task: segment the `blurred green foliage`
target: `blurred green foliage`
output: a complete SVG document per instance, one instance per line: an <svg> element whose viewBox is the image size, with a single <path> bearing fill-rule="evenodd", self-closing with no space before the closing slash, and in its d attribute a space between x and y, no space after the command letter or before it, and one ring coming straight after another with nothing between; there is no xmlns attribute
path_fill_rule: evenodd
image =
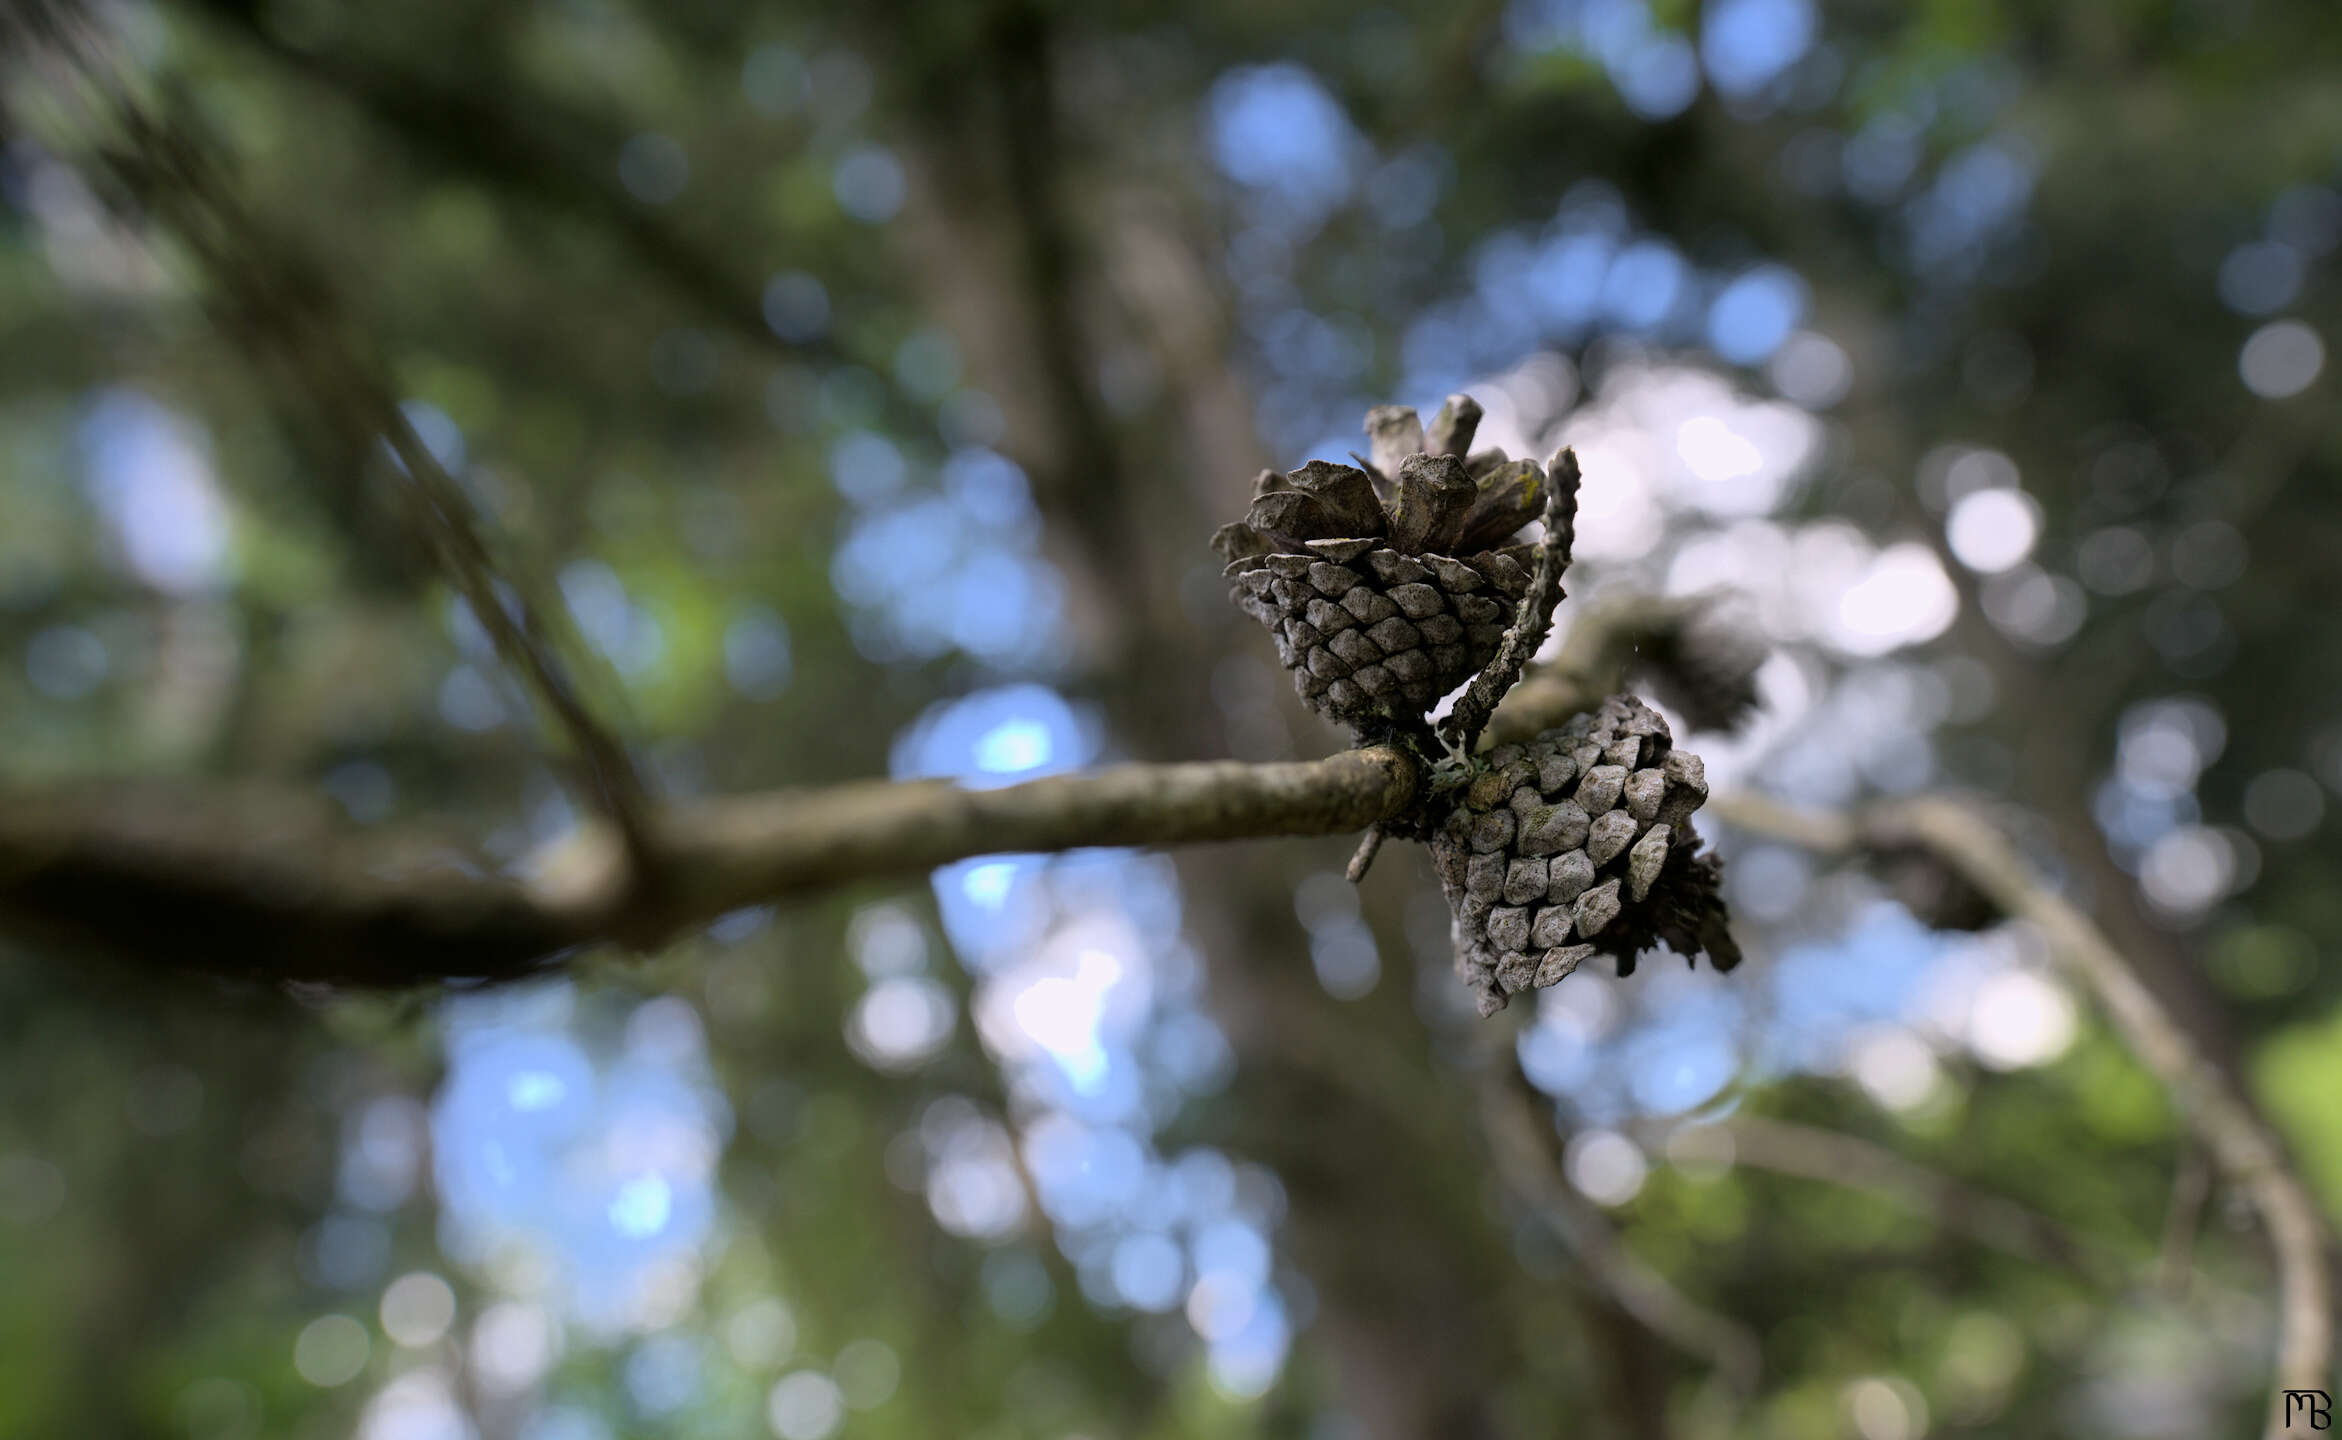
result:
<svg viewBox="0 0 2342 1440"><path fill-rule="evenodd" d="M1998 700L1929 733L1931 781L1998 794L2222 1059L2247 1069L2331 1207L2342 1207L2342 926L2330 825L2264 822L2247 796L2273 770L2341 781L2337 461L2330 376L2276 399L2239 383L2240 347L2277 317L2335 334L2331 261L2309 254L2296 296L2250 314L2222 298L2223 265L2301 205L2337 207L2331 7L2201 0L2074 7L1833 0L1784 100L1698 96L1645 115L1591 48L1522 40L1569 5L888 3L870 7L173 0L113 17L272 230L320 264L405 397L450 422L506 562L574 590L613 576L654 645L606 644L626 731L669 789L714 793L887 774L890 741L931 704L1012 674L1042 677L1092 706L1119 756L1229 754L1220 702L1261 648L1221 613L1200 545L1248 476L1403 385L1424 316L1474 311L1475 262L1589 181L1704 273L1787 264L1855 377L1789 521L1847 520L1880 541L1944 538L1921 479L1939 445L1988 446L2012 459L2044 517L2035 556L2086 612L2046 640L1959 566L1963 616L1925 658L1966 657ZM1461 1084L1467 1045L1411 977L1445 967L1392 881L1365 911L1386 960L1373 997L1339 1004L1310 984L1293 885L1341 863L1340 846L1291 843L1186 869L1187 922L1224 1006L1271 1005L1224 1089L1176 1111L1164 1133L1275 1168L1290 1205L1276 1276L1304 1316L1280 1384L1260 1399L1217 1385L1176 1318L1093 1303L1045 1224L996 1245L945 1234L900 1155L939 1098L1015 1111L972 1025L915 1074L866 1064L841 1026L867 987L845 937L874 889L792 909L745 937L581 963L577 1025L614 1035L643 997L675 992L696 1005L731 1126L696 1298L673 1327L706 1343L688 1403L652 1414L628 1385L637 1340L573 1344L530 1392L596 1413L609 1435L756 1433L780 1362L725 1338L749 1306L785 1296L803 1356L878 1338L903 1369L890 1400L845 1417L845 1436L1386 1435L1360 1356L1454 1434L2073 1435L2126 1416L2134 1434L2244 1433L2266 1375L2265 1259L2225 1193L2191 1219L2173 1192L2182 1144L2167 1098L2094 1020L2055 1063L2000 1074L1957 1060L1923 1102L1894 1111L1837 1076L1750 1074L1729 1104L1854 1136L2026 1206L2116 1258L2116 1287L1999 1252L1855 1185L1665 1164L1611 1217L1630 1252L1762 1340L1761 1385L1738 1413L1703 1366L1641 1336L1488 1178ZM183 252L133 242L33 126L9 134L0 253L0 778L155 775L326 789L362 819L437 824L488 865L515 861L568 815L548 745L477 650L351 445L217 323ZM419 1268L447 1274L468 1322L510 1279L444 1255L427 1178L378 1215L387 1251L362 1281L336 1284L317 1259L355 1121L377 1099L428 1099L444 1076L446 999L289 996L137 980L64 948L11 939L0 953L0 1435L399 1436L367 1406L406 1369L463 1370L461 1331L406 1354L382 1333L381 1282ZM965 442L999 445L1031 475L1043 553L1069 577L1062 642L1041 665L890 647L836 580L853 513L833 477L836 441L878 433L923 474ZM1375 164L1426 155L1437 198L1427 218L1394 226L1354 191L1307 224L1266 221L1205 152L1216 85L1253 65L1305 66ZM90 407L128 393L182 417L232 519L218 574L178 589L141 576L87 484ZM2143 852L2101 821L2137 703L2200 696L2225 723L2184 800L2254 878L2192 911L2142 898ZM1111 473L1061 456L1048 368L991 328L989 304L1064 305ZM1955 215L1919 203L1959 159L2012 136L2036 168L2014 220L1926 261ZM1128 276L1141 240L1183 257L1230 316L1200 316L1202 363ZM1364 358L1330 376L1280 370L1268 315L1336 316ZM374 1338L358 1374L320 1386L294 1366L304 1326L352 1314ZM1475 375L1557 347L1590 385L1615 352L1592 330L1462 346ZM841 164L874 145L909 174L901 214L858 219L841 198ZM2218 584L2182 579L2178 540L2207 524L2234 534L2248 564ZM1054 134L1021 136L1016 45L1042 35ZM518 1400L467 1393L481 1434L567 1440ZM1865 195L1839 176L1859 139L1907 149L1905 178ZM1064 279L1032 234L1036 152L1068 217ZM2089 545L2134 531L2153 558L2139 585L2092 579ZM767 284L818 276L827 320L785 339ZM740 683L742 623L779 626L786 674ZM1717 6L1608 7L1687 44ZM68 631L95 641L95 673L45 671L27 658ZM1762 390L1767 371L1719 362L1694 334L1663 348ZM2188 1245L2188 1284L2157 1289L2158 1251ZM457 675L490 697L490 723L464 723ZM1309 754L1337 741L1296 726L1278 743ZM943 962L959 1015L974 983Z"/></svg>

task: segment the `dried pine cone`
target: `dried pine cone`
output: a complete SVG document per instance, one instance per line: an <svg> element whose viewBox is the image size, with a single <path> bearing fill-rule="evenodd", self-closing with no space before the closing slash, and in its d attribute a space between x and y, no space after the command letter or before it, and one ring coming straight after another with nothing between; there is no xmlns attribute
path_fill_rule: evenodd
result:
<svg viewBox="0 0 2342 1440"><path fill-rule="evenodd" d="M1418 717L1489 662L1531 578L1531 547L1505 545L1545 504L1546 471L1533 460L1512 461L1495 449L1464 458L1482 411L1475 401L1452 396L1427 433L1414 410L1379 406L1366 419L1375 457L1362 468L1314 460L1290 475L1264 471L1246 520L1221 528L1212 543L1229 562L1235 603L1270 629L1305 701L1328 717L1356 725Z"/></svg>
<svg viewBox="0 0 2342 1440"><path fill-rule="evenodd" d="M1477 991L1483 1015L1502 1009L1513 992L1555 984L1600 949L1617 954L1620 975L1631 973L1637 954L1663 942L1689 957L1705 951L1719 970L1730 970L1741 958L1726 929L1716 860L1703 854L1690 818L1708 796L1704 768L1696 755L1674 750L1665 720L1639 700L1622 694L1523 745L1499 746L1432 841L1433 860L1453 912L1459 974Z"/></svg>
<svg viewBox="0 0 2342 1440"><path fill-rule="evenodd" d="M1681 715L1693 731L1735 731L1759 706L1756 676L1767 657L1766 643L1758 632L1728 614L1722 596L1693 598L1670 624L1659 625L1640 642L1634 670L1650 693Z"/></svg>
<svg viewBox="0 0 2342 1440"><path fill-rule="evenodd" d="M1929 929L1976 933L1999 923L2005 916L2000 907L1962 874L1948 866L1932 852L1914 844L1878 844L1868 855L1871 870L1885 884L1891 896Z"/></svg>

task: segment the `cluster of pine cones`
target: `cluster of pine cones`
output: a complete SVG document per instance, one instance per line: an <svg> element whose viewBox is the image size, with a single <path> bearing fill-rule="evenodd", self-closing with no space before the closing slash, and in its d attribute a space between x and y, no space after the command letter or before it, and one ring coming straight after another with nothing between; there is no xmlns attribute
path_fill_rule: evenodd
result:
<svg viewBox="0 0 2342 1440"><path fill-rule="evenodd" d="M1239 607L1268 628L1306 703L1364 735L1425 734L1423 716L1492 660L1530 583L1534 546L1518 543L1519 531L1545 507L1547 469L1492 449L1469 453L1482 410L1466 396L1453 396L1427 429L1408 407L1378 406L1366 419L1373 455L1354 466L1313 461L1293 473L1263 472L1247 517L1215 535ZM1726 928L1718 861L1705 853L1690 820L1709 793L1699 757L1674 749L1665 718L1631 695L1619 695L1559 728L1474 758L1464 783L1437 796L1430 849L1453 915L1458 971L1488 1015L1521 990L1555 984L1600 950L1616 954L1620 975L1631 974L1638 953L1661 944L1728 970L1741 958ZM1745 685L1754 660L1728 663L1723 686Z"/></svg>

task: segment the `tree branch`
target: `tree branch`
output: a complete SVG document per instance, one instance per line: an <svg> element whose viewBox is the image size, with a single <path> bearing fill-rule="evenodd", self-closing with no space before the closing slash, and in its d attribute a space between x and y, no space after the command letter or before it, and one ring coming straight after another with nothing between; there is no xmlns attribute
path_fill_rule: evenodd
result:
<svg viewBox="0 0 2342 1440"><path fill-rule="evenodd" d="M186 130L154 113L115 73L93 32L68 20L56 31L55 47L85 75L121 139L97 152L109 185L99 187L130 221L151 220L184 245L213 291L209 298L231 330L265 358L277 360L285 377L344 439L350 455L388 447L400 508L506 664L576 747L590 800L613 819L635 855L634 882L657 882L646 836L649 791L620 737L597 716L553 638L562 629L555 611L532 594L535 587L501 578L470 496L416 435L377 359L349 335L336 290L324 274L257 222L223 169L223 162Z"/></svg>
<svg viewBox="0 0 2342 1440"><path fill-rule="evenodd" d="M0 800L0 918L19 930L98 944L148 968L372 987L526 975L585 943L613 939L644 946L743 906L864 879L909 875L974 855L1349 832L1402 812L1414 803L1419 767L1400 749L1376 746L1305 763L1134 765L980 791L943 781L863 784L739 797L654 811L644 833L651 861L670 882L647 894L631 884L623 846L611 822L593 820L525 880L485 873L442 837L370 832L334 822L323 806L260 792L179 786L129 786L11 794Z"/></svg>
<svg viewBox="0 0 2342 1440"><path fill-rule="evenodd" d="M11 793L0 799L0 925L57 950L100 949L141 970L202 973L270 982L319 982L384 987L452 979L508 979L533 971L592 936L576 914L510 878L485 873L441 835L375 834L339 822L319 800L250 788L155 783Z"/></svg>
<svg viewBox="0 0 2342 1440"><path fill-rule="evenodd" d="M1380 745L1303 763L1135 765L976 791L941 782L869 782L649 807L640 819L642 865L662 878L655 888L631 883L616 826L594 819L523 879L490 872L442 827L390 832L348 826L324 803L246 787L161 784L0 791L0 927L109 950L146 969L382 988L527 975L597 941L649 948L734 909L862 880L909 875L974 855L1355 832L1408 813L1418 801L1419 766L1401 749ZM1566 653L1580 658L1517 687L1497 712L1498 728L1526 694L1542 716L1590 710L1619 685L1611 626L1646 622L1635 604L1599 607L1581 619Z"/></svg>
<svg viewBox="0 0 2342 1440"><path fill-rule="evenodd" d="M968 790L946 781L865 784L715 802L673 812L656 826L660 853L676 868L678 899L696 920L744 905L865 877L911 874L979 854L1058 851L1083 847L1167 845L1261 837L1349 833L1402 812L1415 802L1419 766L1399 748L1379 745L1300 763L1258 764L1227 762L1124 766L988 790Z"/></svg>
<svg viewBox="0 0 2342 1440"><path fill-rule="evenodd" d="M2247 1096L2205 1055L2088 915L2044 883L2011 844L1968 806L1935 796L1885 805L1854 819L1803 812L1762 797L1732 794L1711 800L1709 809L1731 824L1826 853L1915 844L1939 856L2011 915L2029 920L2044 933L2071 973L2093 993L2133 1055L2165 1084L2183 1121L2204 1144L2224 1179L2248 1196L2269 1238L2279 1285L2277 1353L2268 1434L2283 1434L2283 1390L2325 1388L2331 1380L2334 1340L2330 1234L2305 1183L2292 1167L2283 1145Z"/></svg>
<svg viewBox="0 0 2342 1440"><path fill-rule="evenodd" d="M340 823L329 806L258 789L178 784L0 791L0 926L107 949L146 969L381 988L528 975L591 943L613 941L647 949L734 909L857 881L911 875L973 855L1351 833L1406 814L1418 803L1419 765L1403 749L1379 745L1302 763L1133 765L979 791L944 782L869 782L649 807L639 821L640 866L661 877L655 888L635 884L616 824L595 818L522 880L488 871L442 828L395 833ZM1535 678L1539 711L1570 715L1594 707L1619 684L1611 625L1635 622L1635 605L1601 607L1580 620L1570 647L1591 660ZM1531 684L1520 685L1497 711L1499 728Z"/></svg>

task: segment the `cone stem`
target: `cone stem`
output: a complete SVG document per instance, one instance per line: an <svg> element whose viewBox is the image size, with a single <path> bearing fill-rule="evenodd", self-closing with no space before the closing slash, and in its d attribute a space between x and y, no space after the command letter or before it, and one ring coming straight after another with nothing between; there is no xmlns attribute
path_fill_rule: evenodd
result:
<svg viewBox="0 0 2342 1440"><path fill-rule="evenodd" d="M1440 728L1441 740L1457 753L1469 757L1482 731L1550 631L1555 608L1564 594L1561 579L1569 564L1581 474L1574 450L1565 448L1555 457L1548 479L1541 540L1531 583L1493 659L1470 683Z"/></svg>

